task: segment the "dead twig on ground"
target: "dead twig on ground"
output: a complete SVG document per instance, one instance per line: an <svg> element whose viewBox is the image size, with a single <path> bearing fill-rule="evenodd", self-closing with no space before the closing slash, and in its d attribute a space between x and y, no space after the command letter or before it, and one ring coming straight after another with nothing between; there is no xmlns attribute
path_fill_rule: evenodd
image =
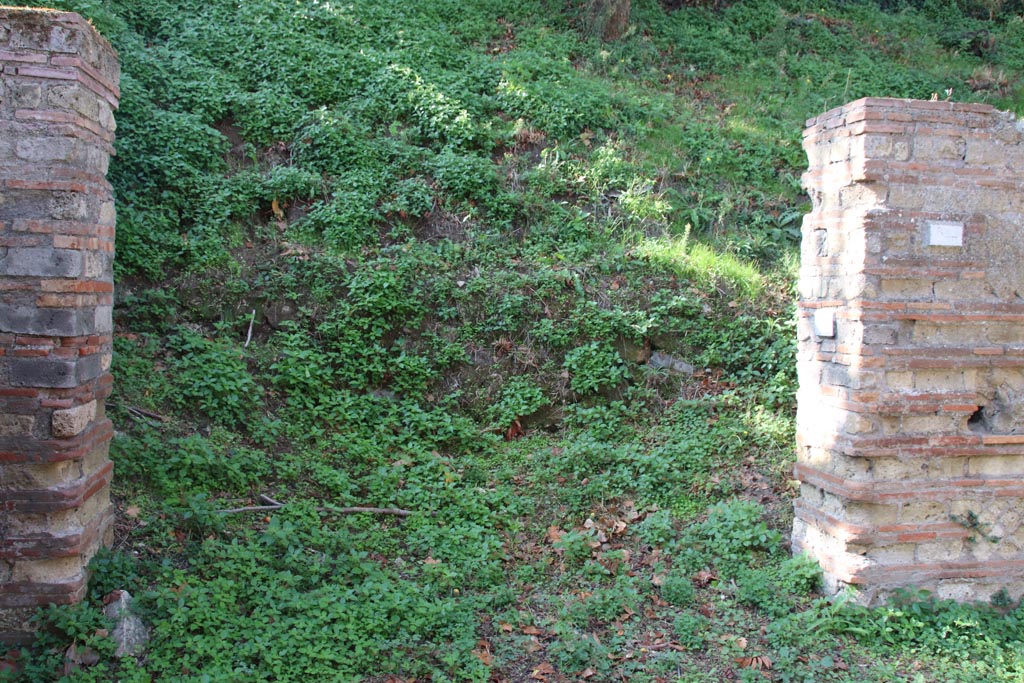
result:
<svg viewBox="0 0 1024 683"><path fill-rule="evenodd" d="M319 509L334 512L341 514L370 513L392 515L404 517L414 514L415 512L398 508L363 507L358 506L354 507L343 507L339 508L331 507Z"/></svg>
<svg viewBox="0 0 1024 683"><path fill-rule="evenodd" d="M270 511L280 509L284 505L263 505L259 506L246 506L235 508L217 510L217 513L222 514L233 514L247 512L253 512Z"/></svg>
<svg viewBox="0 0 1024 683"><path fill-rule="evenodd" d="M362 513L390 515L404 517L412 515L413 511L392 507L352 506L344 507L325 506L316 508L318 511L342 514L357 514ZM264 494L259 494L258 499L267 504L263 505L246 506L217 510L221 514L232 514L248 512L263 512L276 510L284 507L285 503L280 502Z"/></svg>

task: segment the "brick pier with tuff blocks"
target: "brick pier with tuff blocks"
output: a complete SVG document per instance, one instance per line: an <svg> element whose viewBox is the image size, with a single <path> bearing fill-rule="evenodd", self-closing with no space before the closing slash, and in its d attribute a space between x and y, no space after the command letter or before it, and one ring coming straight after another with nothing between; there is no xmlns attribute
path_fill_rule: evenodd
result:
<svg viewBox="0 0 1024 683"><path fill-rule="evenodd" d="M113 113L118 101L119 64L113 48L86 22L74 13L0 7L0 460L0 642L17 642L30 637L28 619L39 605L72 603L85 596L88 560L110 536L113 511L108 494L112 470L107 448L113 432L103 406L110 389L115 212L111 187L105 178L114 135Z"/></svg>
<svg viewBox="0 0 1024 683"><path fill-rule="evenodd" d="M810 168L803 178L814 204L803 225L799 304L798 462L795 471L802 492L796 504L793 545L820 560L832 592L853 584L863 602L876 602L900 588L920 588L956 600L986 600L1003 588L1016 600L1024 589L1024 123L987 105L867 98L810 119L803 138Z"/></svg>

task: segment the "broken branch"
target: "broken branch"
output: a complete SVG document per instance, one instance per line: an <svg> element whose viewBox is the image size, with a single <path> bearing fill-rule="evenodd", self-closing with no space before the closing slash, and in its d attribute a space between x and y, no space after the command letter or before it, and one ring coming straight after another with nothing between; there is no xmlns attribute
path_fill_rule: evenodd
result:
<svg viewBox="0 0 1024 683"><path fill-rule="evenodd" d="M384 514L404 517L414 514L412 511L396 508L365 507L357 506L355 507L343 507L339 508L331 507L322 509L341 514L367 513Z"/></svg>
<svg viewBox="0 0 1024 683"><path fill-rule="evenodd" d="M317 508L318 511L331 512L339 514L352 514L365 513L391 515L403 517L413 515L414 511L391 507L352 506L344 507L325 506ZM224 509L216 511L221 514L232 514L248 512L261 512L277 510L286 505L264 494L259 494L258 498L266 504Z"/></svg>
<svg viewBox="0 0 1024 683"><path fill-rule="evenodd" d="M222 514L231 514L247 512L251 512L268 511L280 509L283 505L279 504L277 505L247 506L236 508L225 509L217 510L217 513Z"/></svg>

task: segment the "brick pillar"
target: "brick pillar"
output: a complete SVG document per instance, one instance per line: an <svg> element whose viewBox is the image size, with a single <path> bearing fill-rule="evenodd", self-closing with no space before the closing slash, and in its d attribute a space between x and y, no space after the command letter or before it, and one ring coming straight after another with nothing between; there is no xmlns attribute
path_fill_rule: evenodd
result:
<svg viewBox="0 0 1024 683"><path fill-rule="evenodd" d="M1003 587L1016 599L1024 592L1024 287L1024 123L985 105L869 98L833 110L809 121L803 143L811 164L803 180L813 200L813 211L804 219L799 313L798 478L803 486L795 511L793 549L808 551L823 564L831 590L856 584L865 603L876 600L898 588L923 588L959 600L984 600Z"/></svg>
<svg viewBox="0 0 1024 683"><path fill-rule="evenodd" d="M71 603L84 597L87 563L101 544L109 540L113 513L108 494L112 468L107 451L113 428L104 411L104 399L111 393L112 277L115 214L111 187L104 178L112 148L119 68L114 50L77 14L56 11L0 8L0 339L0 641L15 642L28 636L26 620L38 605Z"/></svg>

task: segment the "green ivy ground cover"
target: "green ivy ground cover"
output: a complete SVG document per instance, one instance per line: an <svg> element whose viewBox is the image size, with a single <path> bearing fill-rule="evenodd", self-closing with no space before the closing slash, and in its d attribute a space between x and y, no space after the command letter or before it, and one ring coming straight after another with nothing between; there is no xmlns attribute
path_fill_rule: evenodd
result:
<svg viewBox="0 0 1024 683"><path fill-rule="evenodd" d="M42 610L38 643L10 656L1 681L256 681L1017 681L1024 675L1022 610L1008 595L993 606L958 606L915 594L873 611L819 597L814 563L789 556L794 372L791 295L800 217L807 207L798 182L805 163L799 144L804 118L863 95L925 98L952 88L953 98L1023 111L1024 27L1019 3L758 1L716 4L636 2L623 40L603 44L578 29L580 7L571 2L478 0L422 2L279 0L84 0L55 3L88 16L118 49L124 67L116 158L109 173L119 200L113 456L119 514L116 547L96 557L89 599L80 606ZM99 600L113 589L130 589L153 634L144 657L114 660Z"/></svg>

